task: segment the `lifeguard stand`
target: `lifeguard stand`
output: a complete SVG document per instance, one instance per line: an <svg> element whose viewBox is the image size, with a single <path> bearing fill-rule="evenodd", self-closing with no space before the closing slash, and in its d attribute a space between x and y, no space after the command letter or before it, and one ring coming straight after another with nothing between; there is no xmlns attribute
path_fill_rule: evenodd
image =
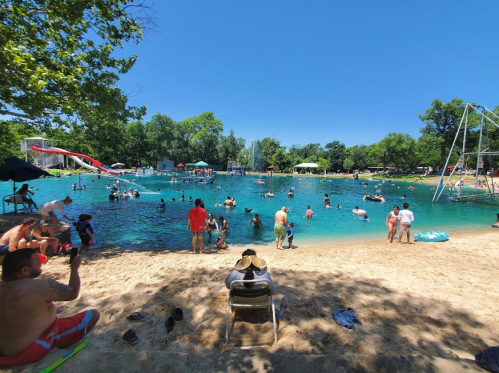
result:
<svg viewBox="0 0 499 373"><path fill-rule="evenodd" d="M59 154L44 153L32 150L31 147L35 145L43 149L49 149L53 147L53 142L44 138L40 137L32 137L21 140L21 151L25 156L25 160L29 162L29 155L33 160L33 164L38 167L45 169L52 167L59 164L64 164L64 156Z"/></svg>

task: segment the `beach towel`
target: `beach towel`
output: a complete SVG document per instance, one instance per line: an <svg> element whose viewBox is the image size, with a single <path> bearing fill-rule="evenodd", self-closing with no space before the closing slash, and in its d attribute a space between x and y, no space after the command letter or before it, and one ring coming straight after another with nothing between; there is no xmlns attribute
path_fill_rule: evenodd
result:
<svg viewBox="0 0 499 373"><path fill-rule="evenodd" d="M495 373L499 373L499 346L497 347L491 347L475 355L475 362L482 368Z"/></svg>
<svg viewBox="0 0 499 373"><path fill-rule="evenodd" d="M357 324L362 325L362 324L359 318L355 315L355 311L351 308L347 308L349 309L341 309L334 311L333 316L336 322L340 325L345 327L349 329L355 329L355 324Z"/></svg>

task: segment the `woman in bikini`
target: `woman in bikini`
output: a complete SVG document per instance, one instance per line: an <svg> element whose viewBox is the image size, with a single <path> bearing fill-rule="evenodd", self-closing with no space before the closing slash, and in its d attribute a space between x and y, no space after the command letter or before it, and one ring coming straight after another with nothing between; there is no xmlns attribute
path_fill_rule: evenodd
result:
<svg viewBox="0 0 499 373"><path fill-rule="evenodd" d="M208 216L208 224L206 228L207 232L210 238L212 235L212 231L214 230L218 231L218 225L215 219L214 218L212 213L211 212Z"/></svg>
<svg viewBox="0 0 499 373"><path fill-rule="evenodd" d="M394 237L397 232L397 228L399 217L399 208L398 206L394 206L393 211L391 211L388 215L386 219L386 225L388 228L388 232L387 243L392 243Z"/></svg>

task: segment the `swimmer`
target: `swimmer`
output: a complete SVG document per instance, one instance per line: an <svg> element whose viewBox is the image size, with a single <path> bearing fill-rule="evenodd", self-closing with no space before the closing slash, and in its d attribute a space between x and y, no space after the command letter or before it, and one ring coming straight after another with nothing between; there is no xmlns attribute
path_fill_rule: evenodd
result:
<svg viewBox="0 0 499 373"><path fill-rule="evenodd" d="M305 216L302 217L305 218L305 217L309 219L311 219L313 214L314 215L317 216L311 209L309 204L307 207L307 208Z"/></svg>
<svg viewBox="0 0 499 373"><path fill-rule="evenodd" d="M215 205L215 207L217 207L221 206L221 204L217 202Z"/></svg>
<svg viewBox="0 0 499 373"><path fill-rule="evenodd" d="M212 213L211 212L208 216L207 224L206 229L209 236L211 239L212 233L213 230L219 231L217 222L214 218Z"/></svg>
<svg viewBox="0 0 499 373"><path fill-rule="evenodd" d="M254 223L254 228L257 229L263 228L263 225L259 217L259 214L255 214L254 220L253 218L248 225L249 228L251 224Z"/></svg>
<svg viewBox="0 0 499 373"><path fill-rule="evenodd" d="M157 209L163 210L166 209L166 205L163 198L162 200L161 198L161 202L159 203L158 204Z"/></svg>
<svg viewBox="0 0 499 373"><path fill-rule="evenodd" d="M136 179L134 178L133 177L132 182L136 182Z"/></svg>
<svg viewBox="0 0 499 373"><path fill-rule="evenodd" d="M266 198L266 195L261 195L260 197L264 199Z"/></svg>
<svg viewBox="0 0 499 373"><path fill-rule="evenodd" d="M175 198L172 198L172 202L175 202Z"/></svg>
<svg viewBox="0 0 499 373"><path fill-rule="evenodd" d="M269 197L274 197L274 193L271 191L269 191L266 195Z"/></svg>
<svg viewBox="0 0 499 373"><path fill-rule="evenodd" d="M438 187L435 186L435 187L430 188L430 190L434 190Z"/></svg>
<svg viewBox="0 0 499 373"><path fill-rule="evenodd" d="M72 186L72 189L75 190L77 189L76 183L75 182Z"/></svg>
<svg viewBox="0 0 499 373"><path fill-rule="evenodd" d="M157 192L160 193L161 191L162 190L158 188Z"/></svg>
<svg viewBox="0 0 499 373"><path fill-rule="evenodd" d="M342 209L342 207L339 203L336 207L338 209Z"/></svg>
<svg viewBox="0 0 499 373"><path fill-rule="evenodd" d="M233 203L231 198L229 195L225 201L224 200L224 205L227 209L228 208L232 207L232 203Z"/></svg>
<svg viewBox="0 0 499 373"><path fill-rule="evenodd" d="M188 200L189 203L193 203L193 200L191 195L189 198L189 202Z"/></svg>
<svg viewBox="0 0 499 373"><path fill-rule="evenodd" d="M330 202L328 201L325 206L326 209L330 209L331 207Z"/></svg>
<svg viewBox="0 0 499 373"><path fill-rule="evenodd" d="M363 198L364 202L366 199L367 198L371 196L369 194L365 194Z"/></svg>
<svg viewBox="0 0 499 373"><path fill-rule="evenodd" d="M404 195L400 198L402 199L406 199L406 195Z"/></svg>
<svg viewBox="0 0 499 373"><path fill-rule="evenodd" d="M182 202L186 201L185 200L184 196L182 193L180 200Z"/></svg>
<svg viewBox="0 0 499 373"><path fill-rule="evenodd" d="M412 186L411 184L408 188L412 190L418 189L417 188Z"/></svg>
<svg viewBox="0 0 499 373"><path fill-rule="evenodd" d="M327 193L325 193L325 197L324 198L321 202L323 202L327 204L329 201L330 203L330 201L329 197Z"/></svg>
<svg viewBox="0 0 499 373"><path fill-rule="evenodd" d="M364 215L364 219L362 219L362 222L370 222L369 218L368 220L368 215L366 215L368 214Z"/></svg>
<svg viewBox="0 0 499 373"><path fill-rule="evenodd" d="M291 189L287 195L288 198L294 197L294 191Z"/></svg>
<svg viewBox="0 0 499 373"><path fill-rule="evenodd" d="M245 213L251 213L252 209L245 208Z"/></svg>

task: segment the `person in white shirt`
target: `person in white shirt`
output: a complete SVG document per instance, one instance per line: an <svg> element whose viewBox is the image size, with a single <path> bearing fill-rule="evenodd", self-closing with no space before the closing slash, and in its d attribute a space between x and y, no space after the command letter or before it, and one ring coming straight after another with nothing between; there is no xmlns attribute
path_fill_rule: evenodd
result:
<svg viewBox="0 0 499 373"><path fill-rule="evenodd" d="M398 242L401 243L401 240L404 232L406 232L407 240L408 245L410 242L410 231L411 225L414 220L414 218L413 214L409 209L408 211L409 205L408 203L404 203L403 206L404 210L400 211L398 217L400 221L400 229L401 231L399 235L399 239Z"/></svg>
<svg viewBox="0 0 499 373"><path fill-rule="evenodd" d="M64 213L64 207L72 203L72 199L68 196L63 200L56 200L43 204L38 210L41 216L42 220L47 220L51 217L56 232L60 232L64 230L58 228L58 223L57 216L54 212L54 210L59 210L60 214L66 219L74 222L75 220L66 216Z"/></svg>

